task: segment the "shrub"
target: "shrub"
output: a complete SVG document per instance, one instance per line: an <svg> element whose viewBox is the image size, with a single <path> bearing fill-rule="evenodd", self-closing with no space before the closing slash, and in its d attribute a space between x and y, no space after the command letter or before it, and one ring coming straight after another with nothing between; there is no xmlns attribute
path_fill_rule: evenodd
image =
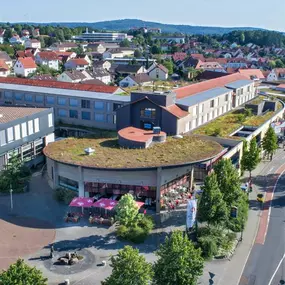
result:
<svg viewBox="0 0 285 285"><path fill-rule="evenodd" d="M138 226L142 228L148 233L154 228L154 224L153 219L151 216L143 216L143 218L139 221Z"/></svg>
<svg viewBox="0 0 285 285"><path fill-rule="evenodd" d="M128 234L128 228L126 226L122 225L121 225L117 228L116 232L118 237L122 239L126 239L126 238Z"/></svg>
<svg viewBox="0 0 285 285"><path fill-rule="evenodd" d="M202 256L207 259L211 258L217 254L218 250L217 242L215 238L212 237L214 236L203 236L205 237L200 237L198 240L199 245L201 248L202 252Z"/></svg>
<svg viewBox="0 0 285 285"><path fill-rule="evenodd" d="M54 196L56 200L63 203L68 205L72 200L73 198L77 196L77 193L74 191L67 189L62 188L58 188L54 193Z"/></svg>

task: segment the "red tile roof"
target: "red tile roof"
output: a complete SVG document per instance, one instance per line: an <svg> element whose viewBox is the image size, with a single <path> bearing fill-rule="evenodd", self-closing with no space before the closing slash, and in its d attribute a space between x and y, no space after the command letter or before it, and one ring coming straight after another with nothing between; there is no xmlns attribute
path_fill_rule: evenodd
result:
<svg viewBox="0 0 285 285"><path fill-rule="evenodd" d="M261 70L259 69L239 69L239 73L243 75L249 77L247 78L252 80L254 78L259 79L263 79L265 78Z"/></svg>
<svg viewBox="0 0 285 285"><path fill-rule="evenodd" d="M23 85L35 86L40 87L53 88L66 89L84 91L108 93L112 94L117 91L119 87L113 86L100 86L92 84L69 83L65 82L51 81L43 81L30 79L18 78L14 78L10 77L8 78L0 77L0 83L10 84Z"/></svg>
<svg viewBox="0 0 285 285"><path fill-rule="evenodd" d="M280 88L285 89L285 84L281 84L276 87Z"/></svg>
<svg viewBox="0 0 285 285"><path fill-rule="evenodd" d="M174 104L172 105L171 105L165 108L164 106L165 111L166 110L170 113L177 117L178 118L182 118L190 114L188 112L183 110L176 105Z"/></svg>
<svg viewBox="0 0 285 285"><path fill-rule="evenodd" d="M204 91L218 87L223 87L227 84L235 81L248 79L247 77L242 75L238 73L234 73L229 75L218 78L213 79L197 83L179 88L174 90L175 94L176 92L177 99L181 99Z"/></svg>
<svg viewBox="0 0 285 285"><path fill-rule="evenodd" d="M181 60L181 61L185 59L187 56L187 54L183 52L177 52L173 54L172 57L174 61L176 61Z"/></svg>
<svg viewBox="0 0 285 285"><path fill-rule="evenodd" d="M57 55L55 52L45 51L44 52L40 52L36 54L42 59L45 60L58 60L58 56Z"/></svg>
<svg viewBox="0 0 285 285"><path fill-rule="evenodd" d="M9 66L7 65L5 61L0 59L0 71L8 71L9 70Z"/></svg>
<svg viewBox="0 0 285 285"><path fill-rule="evenodd" d="M191 54L191 57L195 59L202 60L200 61L205 61L205 59L203 55L204 54L193 54L195 53Z"/></svg>
<svg viewBox="0 0 285 285"><path fill-rule="evenodd" d="M67 62L69 63L72 62L77 65L89 65L87 61L83 58L73 58L75 59L71 59Z"/></svg>
<svg viewBox="0 0 285 285"><path fill-rule="evenodd" d="M55 51L55 53L59 56L72 56L70 55L75 54L75 52L69 52Z"/></svg>
<svg viewBox="0 0 285 285"><path fill-rule="evenodd" d="M34 56L31 50L26 50L24 51L17 51L17 52L16 56L19 57L30 57L34 59Z"/></svg>
<svg viewBox="0 0 285 285"><path fill-rule="evenodd" d="M29 57L19 57L18 60L23 66L23 67L28 69L29 68L37 68L37 64L36 66L34 59L33 61L33 58Z"/></svg>
<svg viewBox="0 0 285 285"><path fill-rule="evenodd" d="M227 58L205 58L205 62L218 62L220 64L227 64L228 60Z"/></svg>

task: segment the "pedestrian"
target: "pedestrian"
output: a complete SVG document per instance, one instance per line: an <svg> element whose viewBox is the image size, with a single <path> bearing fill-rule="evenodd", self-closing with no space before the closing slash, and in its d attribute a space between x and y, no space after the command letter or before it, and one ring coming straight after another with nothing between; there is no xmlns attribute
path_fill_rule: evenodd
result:
<svg viewBox="0 0 285 285"><path fill-rule="evenodd" d="M50 258L53 258L54 256L54 247L55 246L51 245L50 250Z"/></svg>

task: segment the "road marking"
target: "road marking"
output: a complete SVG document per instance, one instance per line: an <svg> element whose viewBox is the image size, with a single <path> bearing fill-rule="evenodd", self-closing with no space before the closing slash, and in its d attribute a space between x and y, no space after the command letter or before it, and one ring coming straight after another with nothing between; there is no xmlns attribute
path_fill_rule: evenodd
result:
<svg viewBox="0 0 285 285"><path fill-rule="evenodd" d="M279 269L279 268L283 261L285 257L285 252L279 263L270 280L268 285L272 285L271 284L276 274Z"/></svg>
<svg viewBox="0 0 285 285"><path fill-rule="evenodd" d="M269 171L270 172L275 168L273 167L271 167Z"/></svg>

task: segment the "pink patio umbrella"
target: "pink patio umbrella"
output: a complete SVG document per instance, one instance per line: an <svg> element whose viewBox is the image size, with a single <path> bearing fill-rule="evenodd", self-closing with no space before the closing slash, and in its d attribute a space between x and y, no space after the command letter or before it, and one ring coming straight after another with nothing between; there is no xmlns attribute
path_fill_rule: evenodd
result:
<svg viewBox="0 0 285 285"><path fill-rule="evenodd" d="M105 198L101 198L101 199L95 202L92 206L95 207L100 208L105 210L105 212L108 210L113 210L113 209L118 203L118 201Z"/></svg>
<svg viewBox="0 0 285 285"><path fill-rule="evenodd" d="M83 208L89 208L91 207L93 203L93 199L86 197L76 197L70 202L69 206L72 207L81 207L82 209L82 214L83 212Z"/></svg>
<svg viewBox="0 0 285 285"><path fill-rule="evenodd" d="M136 203L139 209L145 204L144 202L136 201Z"/></svg>

